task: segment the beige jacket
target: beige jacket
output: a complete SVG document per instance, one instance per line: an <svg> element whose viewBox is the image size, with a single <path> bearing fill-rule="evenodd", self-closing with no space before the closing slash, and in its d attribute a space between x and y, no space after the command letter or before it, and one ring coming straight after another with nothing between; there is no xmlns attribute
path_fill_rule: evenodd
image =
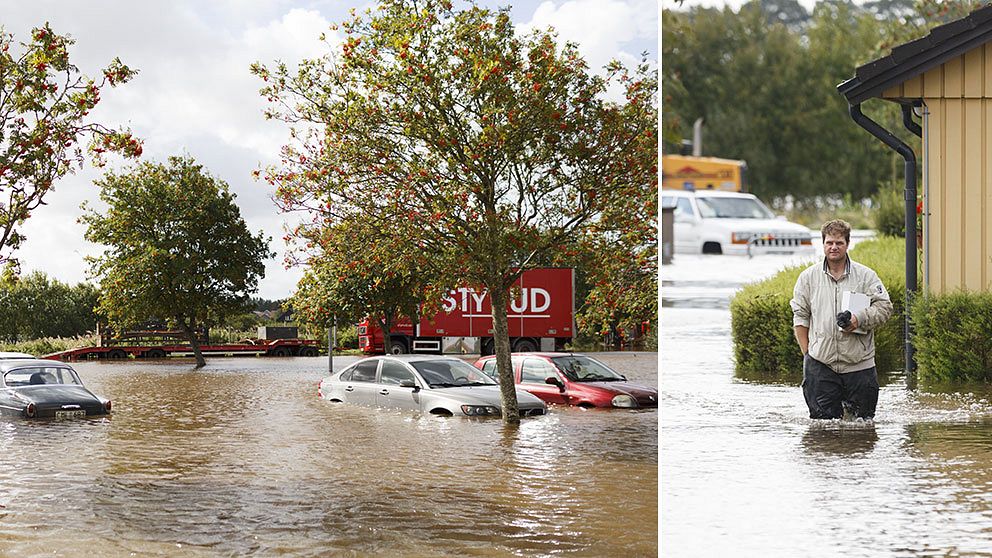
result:
<svg viewBox="0 0 992 558"><path fill-rule="evenodd" d="M874 330L882 325L892 314L892 304L885 288L878 276L872 269L848 259L846 273L837 281L828 273L825 259L801 272L794 289L794 296L790 303L794 316L793 325L809 327L809 355L840 374L862 370L875 366ZM860 330L865 330L866 334L842 332L836 325L836 316L840 311L843 291L853 291L868 295L870 299L869 307L856 313Z"/></svg>

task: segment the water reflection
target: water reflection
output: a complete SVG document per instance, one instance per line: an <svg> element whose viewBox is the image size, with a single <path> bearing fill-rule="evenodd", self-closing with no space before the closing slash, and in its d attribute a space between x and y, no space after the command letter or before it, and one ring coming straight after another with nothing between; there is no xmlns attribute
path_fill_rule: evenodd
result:
<svg viewBox="0 0 992 558"><path fill-rule="evenodd" d="M813 422L802 436L801 444L804 451L813 456L817 454L825 454L837 456L854 456L871 452L874 448L879 439L874 423L834 420Z"/></svg>

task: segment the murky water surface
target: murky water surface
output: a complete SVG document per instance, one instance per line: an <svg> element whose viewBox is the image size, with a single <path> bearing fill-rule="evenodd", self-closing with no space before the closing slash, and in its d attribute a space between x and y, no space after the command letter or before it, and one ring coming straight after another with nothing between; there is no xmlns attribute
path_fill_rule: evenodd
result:
<svg viewBox="0 0 992 558"><path fill-rule="evenodd" d="M237 556L252 555L331 556L445 556L656 555L658 551L658 411L591 411L554 407L549 415L524 420L519 429L506 428L499 420L450 419L332 404L315 398L317 381L327 373L325 358L225 358L209 360L207 368L192 372L189 361L74 364L89 388L115 401L113 418L56 422L0 421L0 556ZM658 357L655 353L604 354L601 358L636 381L657 386ZM334 359L337 370L354 360L354 356Z"/></svg>
<svg viewBox="0 0 992 558"><path fill-rule="evenodd" d="M751 259L722 256L677 256L674 265L662 268L663 292L661 355L661 471L661 554L665 556L936 556L992 556L992 404L989 392L972 393L948 389L939 394L907 390L903 377L891 377L881 392L874 426L849 422L809 420L799 385L762 384L735 379L730 332L729 297L741 284L762 278L802 258L768 255Z"/></svg>

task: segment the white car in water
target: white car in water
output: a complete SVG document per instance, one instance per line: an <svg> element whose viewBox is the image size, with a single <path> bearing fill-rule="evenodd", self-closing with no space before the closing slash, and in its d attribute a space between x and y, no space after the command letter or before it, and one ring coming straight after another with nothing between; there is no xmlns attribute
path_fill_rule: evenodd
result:
<svg viewBox="0 0 992 558"><path fill-rule="evenodd" d="M362 359L346 368L341 372L324 378L318 385L318 397L329 401L374 407L407 410L444 416L496 417L501 415L500 387L494 380L468 363L453 357L425 355L390 355ZM546 414L546 404L539 398L517 387L516 391L520 416L536 416Z"/></svg>
<svg viewBox="0 0 992 558"><path fill-rule="evenodd" d="M674 252L684 254L739 254L793 253L812 249L813 234L807 227L790 222L783 217L777 217L753 194L708 190L700 191L662 190L662 207L674 207Z"/></svg>

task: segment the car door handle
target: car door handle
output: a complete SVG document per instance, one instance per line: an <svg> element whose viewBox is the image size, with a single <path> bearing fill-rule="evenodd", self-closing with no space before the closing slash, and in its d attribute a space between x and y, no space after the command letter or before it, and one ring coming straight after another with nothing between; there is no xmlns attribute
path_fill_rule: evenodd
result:
<svg viewBox="0 0 992 558"><path fill-rule="evenodd" d="M382 395L387 395L389 394L389 390L387 389L382 389L379 393Z"/></svg>
<svg viewBox="0 0 992 558"><path fill-rule="evenodd" d="M344 388L344 392L345 391L349 392L354 391L354 388L351 386L347 386L349 387Z"/></svg>

